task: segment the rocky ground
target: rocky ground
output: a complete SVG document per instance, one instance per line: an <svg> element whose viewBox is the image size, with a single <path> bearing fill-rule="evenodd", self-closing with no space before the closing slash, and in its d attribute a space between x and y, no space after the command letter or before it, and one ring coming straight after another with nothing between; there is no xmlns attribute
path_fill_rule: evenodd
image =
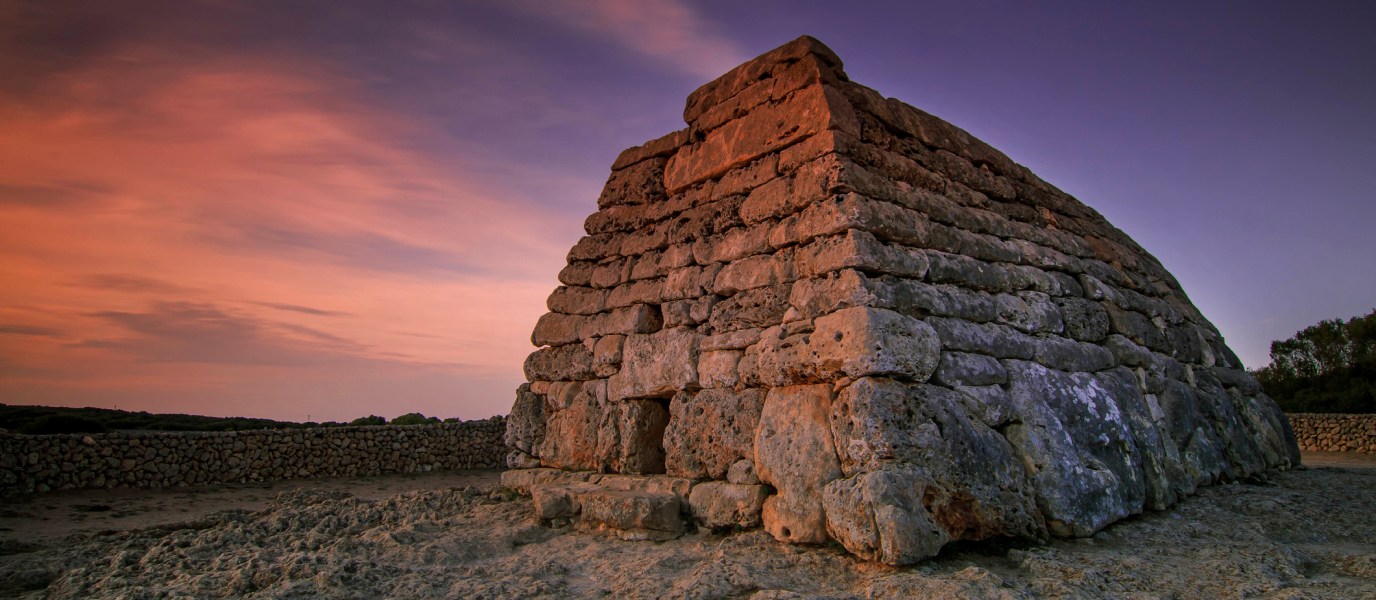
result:
<svg viewBox="0 0 1376 600"><path fill-rule="evenodd" d="M1376 457L1306 452L1307 468L1282 474L1267 483L1211 487L1172 510L1135 517L1116 524L1089 540L957 545L914 567L893 568L857 561L835 546L785 546L763 533L695 532L672 542L625 542L606 535L577 533L532 519L529 501L498 491L496 472L461 472L395 477L266 484L174 491L137 490L12 497L0 501L0 596L43 598L327 597L340 598L830 598L1376 598Z"/></svg>

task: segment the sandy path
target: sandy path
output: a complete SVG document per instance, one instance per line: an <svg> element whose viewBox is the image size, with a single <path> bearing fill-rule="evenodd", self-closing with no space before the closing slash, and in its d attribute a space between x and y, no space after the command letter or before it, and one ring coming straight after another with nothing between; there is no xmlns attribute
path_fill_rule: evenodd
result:
<svg viewBox="0 0 1376 600"><path fill-rule="evenodd" d="M197 520L215 511L239 509L255 512L265 509L279 493L300 490L343 493L367 500L377 500L410 491L435 491L468 486L488 486L500 483L500 470L456 470L355 478L343 477L175 488L84 490L0 497L0 540L9 539L45 545L73 534L88 534L109 530L130 530Z"/></svg>
<svg viewBox="0 0 1376 600"><path fill-rule="evenodd" d="M1169 510L1128 517L1090 539L954 544L937 557L910 567L891 568L860 561L832 546L786 546L758 531L729 535L699 529L669 543L627 542L602 534L586 534L534 520L529 500L492 492L499 478L496 471L438 473L355 479L328 479L183 490L132 490L53 494L0 500L0 524L12 530L0 533L0 597L53 598L233 597L256 598L677 598L777 600L870 600L891 598L1040 599L1170 599L1260 598L1283 600L1376 597L1376 457L1339 453L1305 453L1307 468L1277 475L1269 482L1212 486ZM82 507L102 503L109 511L83 512Z"/></svg>

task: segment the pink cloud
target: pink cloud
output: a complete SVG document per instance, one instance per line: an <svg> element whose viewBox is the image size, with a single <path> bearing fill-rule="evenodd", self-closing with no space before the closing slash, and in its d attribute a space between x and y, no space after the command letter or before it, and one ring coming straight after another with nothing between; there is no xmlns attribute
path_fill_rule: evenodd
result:
<svg viewBox="0 0 1376 600"><path fill-rule="evenodd" d="M344 419L389 410L471 418L506 412L529 345L526 340L580 225L471 176L462 157L431 157L410 147L426 126L368 104L357 83L317 64L286 58L229 57L207 64L181 65L148 49L130 48L111 59L51 78L38 98L0 97L0 260L7 292L0 304L0 385L12 402L90 405L288 418Z"/></svg>

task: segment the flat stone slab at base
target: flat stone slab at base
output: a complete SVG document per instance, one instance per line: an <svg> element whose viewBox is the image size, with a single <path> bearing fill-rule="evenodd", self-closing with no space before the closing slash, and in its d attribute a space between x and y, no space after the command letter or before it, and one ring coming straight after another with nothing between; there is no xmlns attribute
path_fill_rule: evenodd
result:
<svg viewBox="0 0 1376 600"><path fill-rule="evenodd" d="M505 487L532 497L537 516L542 519L577 518L579 530L610 530L622 539L663 541L680 537L686 528L682 516L694 483L687 479L662 476L607 475L590 472L570 472L557 469L527 469L503 472L501 481Z"/></svg>
<svg viewBox="0 0 1376 600"><path fill-rule="evenodd" d="M635 541L644 540L663 541L679 537L684 532L684 524L680 514L680 503L678 497L670 493L612 490L603 489L578 494L578 500L581 505L581 516L580 529L591 530L609 529L615 532L621 539Z"/></svg>

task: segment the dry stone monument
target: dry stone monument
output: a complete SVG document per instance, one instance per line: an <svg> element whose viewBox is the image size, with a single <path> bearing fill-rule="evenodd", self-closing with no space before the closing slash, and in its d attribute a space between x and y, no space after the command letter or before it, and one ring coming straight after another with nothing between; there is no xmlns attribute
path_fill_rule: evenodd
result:
<svg viewBox="0 0 1376 600"><path fill-rule="evenodd" d="M948 542L1000 537L1087 536L1128 515L1168 508L1202 486L1255 477L1300 464L1291 425L1160 262L1093 210L954 125L849 80L838 56L806 35L738 67L690 94L683 117L689 127L622 152L575 248L531 337L535 347L507 425L508 486L531 495L541 517L615 532L629 539L672 539L688 526L763 528L783 542L838 542L856 556L905 565L935 554Z"/></svg>

